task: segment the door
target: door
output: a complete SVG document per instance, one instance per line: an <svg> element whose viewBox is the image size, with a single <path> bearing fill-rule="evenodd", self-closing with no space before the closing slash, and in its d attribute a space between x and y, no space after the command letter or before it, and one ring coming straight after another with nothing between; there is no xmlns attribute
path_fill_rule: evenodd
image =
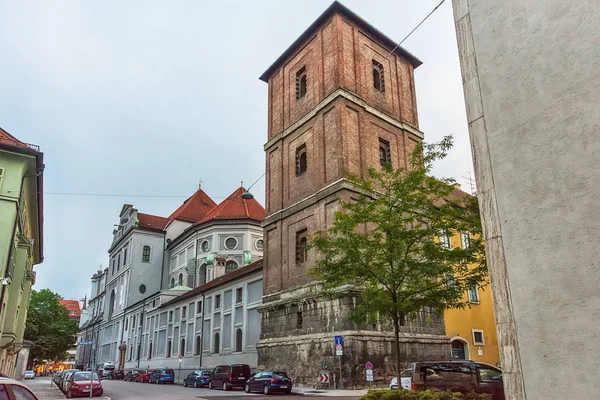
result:
<svg viewBox="0 0 600 400"><path fill-rule="evenodd" d="M494 400L504 400L504 395L502 377L502 372L498 369L488 366L479 365L479 388L478 392L483 393L491 394Z"/></svg>
<svg viewBox="0 0 600 400"><path fill-rule="evenodd" d="M197 374L195 372L191 372L186 379L187 386L188 385L194 386L193 385L194 383L197 376Z"/></svg>

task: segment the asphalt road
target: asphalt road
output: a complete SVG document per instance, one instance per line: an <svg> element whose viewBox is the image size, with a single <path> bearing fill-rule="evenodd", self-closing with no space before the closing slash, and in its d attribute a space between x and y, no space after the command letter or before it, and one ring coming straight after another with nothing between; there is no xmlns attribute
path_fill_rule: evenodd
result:
<svg viewBox="0 0 600 400"><path fill-rule="evenodd" d="M187 388L177 384L173 385L163 384L159 385L155 384L142 383L118 381L107 381L103 380L102 382L104 393L102 397L94 399L111 400L205 400L233 400L242 397L249 397L249 399L261 400L266 399L278 399L283 400L287 398L299 400L303 397L307 399L354 400L359 397L305 396L294 394L289 395L279 394L274 394L269 396L265 396L260 394L248 394L238 388L231 391L214 390L210 390L206 388L196 389L191 387ZM50 388L50 381L44 378L37 378L33 381L26 381L26 383L38 396L40 400L59 399L64 398L61 392L55 387Z"/></svg>

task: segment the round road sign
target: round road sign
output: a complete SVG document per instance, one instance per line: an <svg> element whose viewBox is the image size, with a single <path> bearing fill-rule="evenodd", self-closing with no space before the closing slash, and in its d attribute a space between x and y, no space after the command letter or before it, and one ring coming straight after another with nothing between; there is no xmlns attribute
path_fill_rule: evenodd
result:
<svg viewBox="0 0 600 400"><path fill-rule="evenodd" d="M367 362L366 365L365 364L367 370L372 370L373 368L373 364L371 362Z"/></svg>

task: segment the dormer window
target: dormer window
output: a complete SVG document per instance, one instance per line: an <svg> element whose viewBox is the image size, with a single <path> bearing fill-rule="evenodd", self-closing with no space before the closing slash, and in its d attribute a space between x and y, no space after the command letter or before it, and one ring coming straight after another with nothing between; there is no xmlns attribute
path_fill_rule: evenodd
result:
<svg viewBox="0 0 600 400"><path fill-rule="evenodd" d="M385 91L384 73L384 69L383 64L375 60L372 60L372 66L373 84L374 88L379 92L384 93Z"/></svg>
<svg viewBox="0 0 600 400"><path fill-rule="evenodd" d="M306 67L302 67L296 74L296 100L299 100L305 97L307 92L307 78Z"/></svg>

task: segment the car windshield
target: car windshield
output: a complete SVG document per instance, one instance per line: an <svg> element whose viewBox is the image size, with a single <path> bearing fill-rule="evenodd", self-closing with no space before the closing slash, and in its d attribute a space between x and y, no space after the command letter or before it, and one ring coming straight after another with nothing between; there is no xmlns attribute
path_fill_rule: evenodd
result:
<svg viewBox="0 0 600 400"><path fill-rule="evenodd" d="M273 373L272 377L275 379L280 379L278 380L285 379L290 379L285 375L281 375L277 373Z"/></svg>
<svg viewBox="0 0 600 400"><path fill-rule="evenodd" d="M172 374L174 374L174 371L171 369L165 369L163 373L171 375Z"/></svg>
<svg viewBox="0 0 600 400"><path fill-rule="evenodd" d="M96 380L98 380L98 376L95 372L92 377L92 372L77 372L79 373L75 373L73 381L90 381L91 379Z"/></svg>
<svg viewBox="0 0 600 400"><path fill-rule="evenodd" d="M288 374L285 372L280 372L276 371L272 373L278 375L282 377L289 378Z"/></svg>

